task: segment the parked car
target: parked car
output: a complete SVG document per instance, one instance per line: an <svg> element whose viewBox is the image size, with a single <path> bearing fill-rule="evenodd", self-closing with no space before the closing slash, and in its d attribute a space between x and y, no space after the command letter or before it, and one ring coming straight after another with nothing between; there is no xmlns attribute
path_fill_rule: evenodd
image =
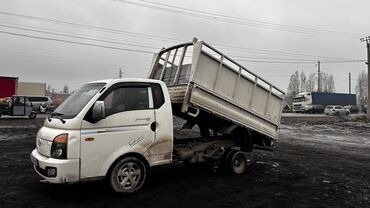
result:
<svg viewBox="0 0 370 208"><path fill-rule="evenodd" d="M359 107L358 109L357 105L346 105L348 106L344 106L344 110L345 109L349 110L350 113L358 113L359 111Z"/></svg>
<svg viewBox="0 0 370 208"><path fill-rule="evenodd" d="M302 112L305 113L323 113L324 111L324 107L321 105L315 105L309 104L311 105L306 105L302 108Z"/></svg>
<svg viewBox="0 0 370 208"><path fill-rule="evenodd" d="M53 103L50 97L46 96L28 96L29 101L32 102L33 110L36 111L41 112L39 113L44 113L48 111L53 109Z"/></svg>
<svg viewBox="0 0 370 208"><path fill-rule="evenodd" d="M330 106L326 106L324 112L327 115L338 115L336 116L343 115L349 115L349 110L345 109L341 106L337 105L328 105Z"/></svg>
<svg viewBox="0 0 370 208"><path fill-rule="evenodd" d="M366 104L363 108L363 112L366 113L367 113L368 108Z"/></svg>

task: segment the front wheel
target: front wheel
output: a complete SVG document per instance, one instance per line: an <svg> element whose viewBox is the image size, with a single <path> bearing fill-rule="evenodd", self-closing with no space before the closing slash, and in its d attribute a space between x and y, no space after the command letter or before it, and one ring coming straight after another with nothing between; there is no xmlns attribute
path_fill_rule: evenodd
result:
<svg viewBox="0 0 370 208"><path fill-rule="evenodd" d="M124 193L132 193L138 191L143 185L146 179L147 173L147 169L143 161L135 157L125 157L117 162L114 166L111 172L110 177L110 184L112 188L115 192Z"/></svg>
<svg viewBox="0 0 370 208"><path fill-rule="evenodd" d="M31 119L35 119L36 117L36 113L32 112L31 112L28 117Z"/></svg>

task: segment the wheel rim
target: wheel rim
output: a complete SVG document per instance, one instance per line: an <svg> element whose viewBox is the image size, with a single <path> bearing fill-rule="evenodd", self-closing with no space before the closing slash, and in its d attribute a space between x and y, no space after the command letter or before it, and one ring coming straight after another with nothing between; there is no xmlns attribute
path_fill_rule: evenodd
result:
<svg viewBox="0 0 370 208"><path fill-rule="evenodd" d="M233 159L232 162L232 167L235 173L239 174L244 172L246 168L246 159L244 155L240 153L236 153L238 154L235 154Z"/></svg>
<svg viewBox="0 0 370 208"><path fill-rule="evenodd" d="M131 189L135 189L138 185L139 187L140 181L142 176L141 175L142 172L140 168L137 163L131 162L125 163L127 164L122 165L118 172L117 176L117 180L123 189L127 190Z"/></svg>

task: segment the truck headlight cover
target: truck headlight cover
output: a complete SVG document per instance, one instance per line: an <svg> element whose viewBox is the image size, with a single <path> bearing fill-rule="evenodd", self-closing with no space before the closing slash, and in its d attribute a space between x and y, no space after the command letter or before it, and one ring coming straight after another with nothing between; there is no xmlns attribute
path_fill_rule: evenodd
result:
<svg viewBox="0 0 370 208"><path fill-rule="evenodd" d="M57 136L53 139L53 142L51 148L51 157L57 159L67 159L67 148L68 134L61 134Z"/></svg>

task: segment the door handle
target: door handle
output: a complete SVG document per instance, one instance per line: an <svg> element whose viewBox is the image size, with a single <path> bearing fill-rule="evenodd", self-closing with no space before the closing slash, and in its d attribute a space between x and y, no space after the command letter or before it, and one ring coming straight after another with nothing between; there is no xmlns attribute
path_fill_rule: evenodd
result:
<svg viewBox="0 0 370 208"><path fill-rule="evenodd" d="M156 130L157 123L156 122L152 122L150 126L151 130L155 132Z"/></svg>

